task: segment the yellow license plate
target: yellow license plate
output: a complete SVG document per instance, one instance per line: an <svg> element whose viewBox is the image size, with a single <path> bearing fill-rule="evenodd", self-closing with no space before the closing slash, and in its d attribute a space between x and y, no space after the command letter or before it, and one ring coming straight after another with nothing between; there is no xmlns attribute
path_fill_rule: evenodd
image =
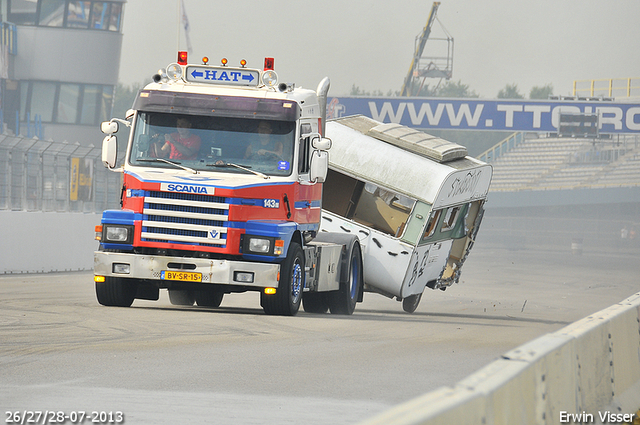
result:
<svg viewBox="0 0 640 425"><path fill-rule="evenodd" d="M202 274L194 272L186 272L166 271L162 271L161 275L161 279L166 280L170 280L192 282L202 282Z"/></svg>

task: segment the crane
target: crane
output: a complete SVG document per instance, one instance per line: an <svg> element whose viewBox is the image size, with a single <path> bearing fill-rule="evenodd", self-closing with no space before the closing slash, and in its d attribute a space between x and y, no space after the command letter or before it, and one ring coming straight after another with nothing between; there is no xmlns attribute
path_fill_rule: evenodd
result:
<svg viewBox="0 0 640 425"><path fill-rule="evenodd" d="M403 96L411 96L413 87L414 78L420 76L424 77L429 76L451 79L453 39L449 34L446 40L448 43L447 58L433 58L436 60L446 59L445 70L440 70L435 62L430 62L428 68L422 70L418 69L420 60L422 57L426 43L429 38L434 23L436 19L436 14L441 2L437 1L433 3L426 24L421 33L417 39L414 53L409 70L404 80L400 95Z"/></svg>

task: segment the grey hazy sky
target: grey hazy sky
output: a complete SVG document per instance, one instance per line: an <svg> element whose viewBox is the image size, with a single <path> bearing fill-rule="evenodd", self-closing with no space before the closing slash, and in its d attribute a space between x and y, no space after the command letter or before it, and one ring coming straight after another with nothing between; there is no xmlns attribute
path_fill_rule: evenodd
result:
<svg viewBox="0 0 640 425"><path fill-rule="evenodd" d="M225 56L233 66L245 57L249 67L261 67L265 56L274 56L276 70L281 80L314 89L324 76L329 76L332 82L330 96L347 95L354 84L367 91L380 90L384 92L399 90L412 59L415 37L422 31L433 2L413 0L376 1L366 0L236 0L230 1L184 0L189 21L193 54L190 62L197 62L206 54L214 65ZM640 78L640 0L442 0L437 17L455 40L453 81L461 80L482 97L493 99L506 84L516 84L527 98L531 87L553 84L555 94L570 95L573 80L623 78ZM178 31L178 0L128 0L125 11L124 36L119 79L126 84L149 81L156 70L175 61L177 49L186 49L184 31ZM437 21L432 36L444 35Z"/></svg>

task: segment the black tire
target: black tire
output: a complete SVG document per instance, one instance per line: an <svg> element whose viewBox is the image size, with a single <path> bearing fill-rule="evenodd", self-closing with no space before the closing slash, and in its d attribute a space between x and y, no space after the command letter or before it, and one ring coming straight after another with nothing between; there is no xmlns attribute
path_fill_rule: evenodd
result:
<svg viewBox="0 0 640 425"><path fill-rule="evenodd" d="M133 280L114 277L105 277L105 282L96 282L95 287L97 300L102 305L108 306L129 307L134 301L137 290L137 283Z"/></svg>
<svg viewBox="0 0 640 425"><path fill-rule="evenodd" d="M303 301L303 307L305 312L310 313L322 314L327 312L329 308L329 301L326 293L318 293L314 292L312 293L304 293L302 303Z"/></svg>
<svg viewBox="0 0 640 425"><path fill-rule="evenodd" d="M348 272L347 279L340 282L340 289L329 294L330 298L329 307L332 314L352 315L354 311L360 294L362 286L362 262L360 245L355 243L351 252L348 264Z"/></svg>
<svg viewBox="0 0 640 425"><path fill-rule="evenodd" d="M215 308L219 307L222 301L224 296L224 292L217 290L213 290L201 290L195 292L195 301L198 306L203 307Z"/></svg>
<svg viewBox="0 0 640 425"><path fill-rule="evenodd" d="M289 248L286 258L281 267L279 284L275 294L268 295L261 291L261 304L265 313L271 315L294 316L298 311L301 303L305 280L304 252L298 243L292 242Z"/></svg>
<svg viewBox="0 0 640 425"><path fill-rule="evenodd" d="M192 306L195 301L195 296L194 291L190 290L176 289L168 289L169 294L169 298L172 305L183 306Z"/></svg>
<svg viewBox="0 0 640 425"><path fill-rule="evenodd" d="M414 313L417 308L420 302L422 296L422 292L421 294L413 295L404 298L402 301L403 310L408 313Z"/></svg>

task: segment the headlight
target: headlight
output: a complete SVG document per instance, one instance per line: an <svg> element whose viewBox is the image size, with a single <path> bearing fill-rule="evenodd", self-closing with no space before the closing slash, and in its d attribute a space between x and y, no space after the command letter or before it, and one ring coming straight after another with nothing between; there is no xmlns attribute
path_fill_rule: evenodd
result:
<svg viewBox="0 0 640 425"><path fill-rule="evenodd" d="M104 237L102 242L121 243L131 243L132 241L133 230L132 226L128 226L112 225L105 224L103 227L103 233Z"/></svg>
<svg viewBox="0 0 640 425"><path fill-rule="evenodd" d="M112 272L115 274L130 274L130 264L122 263L113 263L112 268Z"/></svg>
<svg viewBox="0 0 640 425"><path fill-rule="evenodd" d="M181 66L177 64L172 64L167 67L166 72L167 75L170 80L176 81L182 78L183 70Z"/></svg>
<svg viewBox="0 0 640 425"><path fill-rule="evenodd" d="M254 281L254 273L252 272L245 272L238 271L234 272L234 281L238 282L247 283L253 283Z"/></svg>
<svg viewBox="0 0 640 425"><path fill-rule="evenodd" d="M269 253L271 245L271 241L269 239L255 238L251 238L249 241L249 251L257 253L265 254Z"/></svg>
<svg viewBox="0 0 640 425"><path fill-rule="evenodd" d="M278 77L275 71L271 70L267 71L265 71L262 75L262 80L263 84L270 87L274 87L276 86L278 81Z"/></svg>
<svg viewBox="0 0 640 425"><path fill-rule="evenodd" d="M282 239L268 236L256 235L244 235L242 243L242 249L244 254L255 254L275 256L282 256L284 249L284 240Z"/></svg>

